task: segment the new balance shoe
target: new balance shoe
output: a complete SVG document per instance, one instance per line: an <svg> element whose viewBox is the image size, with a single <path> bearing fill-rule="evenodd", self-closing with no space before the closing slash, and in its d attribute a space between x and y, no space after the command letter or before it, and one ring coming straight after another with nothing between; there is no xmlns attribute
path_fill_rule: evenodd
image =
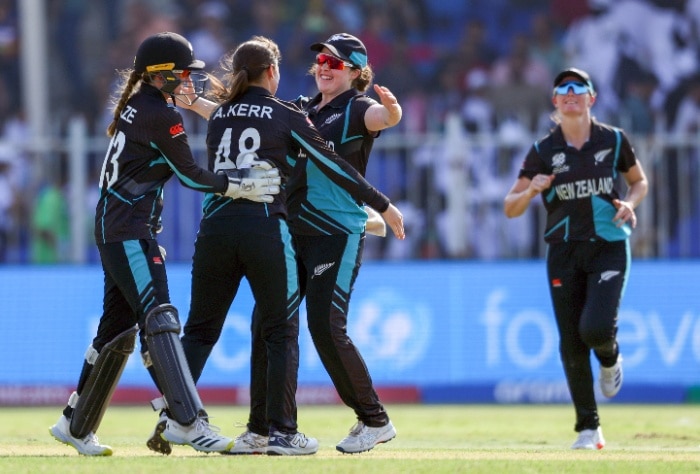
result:
<svg viewBox="0 0 700 474"><path fill-rule="evenodd" d="M149 449L160 454L169 455L172 451L171 443L165 439L160 435L165 431L168 419L165 411L161 411L158 421L146 444Z"/></svg>
<svg viewBox="0 0 700 474"><path fill-rule="evenodd" d="M70 420L62 415L56 423L48 429L50 433L56 440L67 445L73 446L77 450L79 454L87 456L111 456L113 452L110 446L99 444L98 438L94 433L90 432L87 436L82 439L75 438L70 431Z"/></svg>
<svg viewBox="0 0 700 474"><path fill-rule="evenodd" d="M223 436L214 431L213 428L203 417L199 417L190 425L185 426L172 419L168 418L165 429L161 435L164 440L174 444L183 445L188 445L201 452L228 452L234 445L234 440L228 437Z"/></svg>
<svg viewBox="0 0 700 474"><path fill-rule="evenodd" d="M372 449L378 444L385 443L393 439L396 435L396 430L391 422L381 427L370 427L366 425L361 421L358 421L353 427L345 438L339 442L336 448L339 452L350 454L358 453L368 451Z"/></svg>
<svg viewBox="0 0 700 474"><path fill-rule="evenodd" d="M308 455L315 454L318 450L318 441L314 438L306 437L303 433L299 432L293 434L274 431L270 433L266 453L269 455Z"/></svg>
<svg viewBox="0 0 700 474"><path fill-rule="evenodd" d="M599 450L604 448L605 444L605 439L604 439L601 427L594 430L593 429L583 430L579 433L578 437L571 447L571 449Z"/></svg>
<svg viewBox="0 0 700 474"><path fill-rule="evenodd" d="M600 366L600 370L599 381L601 390L604 396L609 398L613 397L618 393L622 386L623 380L622 360L622 356L618 355L617 361L613 366L608 368Z"/></svg>
<svg viewBox="0 0 700 474"><path fill-rule="evenodd" d="M262 454L266 453L267 450L269 437L265 436L247 430L235 439L235 445L228 451L223 454L232 454L236 455L243 454L247 455Z"/></svg>

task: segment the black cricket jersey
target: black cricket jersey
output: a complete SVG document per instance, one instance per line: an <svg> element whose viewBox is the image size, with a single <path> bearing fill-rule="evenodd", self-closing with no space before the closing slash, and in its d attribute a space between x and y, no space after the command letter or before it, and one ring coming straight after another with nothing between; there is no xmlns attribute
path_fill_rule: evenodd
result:
<svg viewBox="0 0 700 474"><path fill-rule="evenodd" d="M354 199L341 189L327 176L320 174L311 161L304 166L299 166L295 169L288 186L289 196L290 227L293 233L307 235L357 234L364 232L367 215L363 209L361 200ZM329 147L335 150L343 159L364 176L374 141L380 132L369 132L365 126L364 115L368 108L378 102L353 88L336 97L318 111L317 107L321 100L321 93L312 98L300 97L295 101L307 114L309 118L326 140ZM364 201L379 212L386 210L388 203L382 208L378 208L370 202Z"/></svg>
<svg viewBox="0 0 700 474"><path fill-rule="evenodd" d="M101 171L99 200L96 207L95 234L97 243L105 243L139 239L153 239L159 226L163 203L163 186L174 174L187 187L200 191L225 192L229 183L225 176L214 174L198 166L191 152L181 116L175 107L165 99L160 91L152 86L142 83L140 89L129 99L120 116L115 133L110 142Z"/></svg>
<svg viewBox="0 0 700 474"><path fill-rule="evenodd" d="M623 199L627 186L621 172L626 172L637 163L633 148L622 130L593 120L589 141L579 150L566 143L559 125L551 133L533 145L526 157L518 176L533 179L536 174L555 174L554 179L550 188L541 193L547 216L544 238L547 243L570 241L591 241L595 240L618 241L627 239L631 233L631 226L626 223L618 228L612 220L617 211L612 203L613 199Z"/></svg>
<svg viewBox="0 0 700 474"><path fill-rule="evenodd" d="M287 219L288 202L292 199L288 179L296 173L295 169L301 166L313 167L314 173L327 179L336 185L325 197L334 201L339 194L351 202L363 201L379 209L387 209L389 202L388 198L370 185L356 169L333 152L306 116L296 105L273 96L264 88L253 86L237 99L221 104L211 115L206 138L210 170L241 168L249 167L251 158L268 161L279 168L282 179L282 190L274 199L273 203L259 203L244 199L232 200L213 194L207 194L203 207L203 218L200 229L203 233L226 232L222 227L225 223L217 218L239 215L278 215Z"/></svg>

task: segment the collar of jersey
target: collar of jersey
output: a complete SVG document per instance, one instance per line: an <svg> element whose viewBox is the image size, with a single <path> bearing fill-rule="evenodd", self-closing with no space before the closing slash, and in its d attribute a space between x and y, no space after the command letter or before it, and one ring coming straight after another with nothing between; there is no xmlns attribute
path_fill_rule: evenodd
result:
<svg viewBox="0 0 700 474"><path fill-rule="evenodd" d="M336 97L324 107L339 108L344 108L349 100L353 97L362 94L356 89L352 88L342 93ZM320 102L322 97L320 92L307 104L306 108L310 109L316 106Z"/></svg>
<svg viewBox="0 0 700 474"><path fill-rule="evenodd" d="M557 126L552 136L553 142L553 149L558 150L563 150L567 148L567 143L563 135L561 128L561 126ZM588 146L592 145L596 143L600 137L601 132L599 123L593 119L591 121L591 130L589 139L584 146Z"/></svg>

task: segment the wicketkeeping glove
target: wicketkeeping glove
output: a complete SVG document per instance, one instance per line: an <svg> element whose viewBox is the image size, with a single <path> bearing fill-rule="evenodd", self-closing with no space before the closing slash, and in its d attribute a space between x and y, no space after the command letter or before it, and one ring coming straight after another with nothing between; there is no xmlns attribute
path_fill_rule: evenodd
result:
<svg viewBox="0 0 700 474"><path fill-rule="evenodd" d="M258 166L251 168L221 170L219 173L223 173L227 176L229 184L227 190L222 194L233 199L242 198L257 202L261 202L270 203L274 201L274 196L280 192L280 188L281 180L278 169L265 162L260 162L266 164L268 168Z"/></svg>

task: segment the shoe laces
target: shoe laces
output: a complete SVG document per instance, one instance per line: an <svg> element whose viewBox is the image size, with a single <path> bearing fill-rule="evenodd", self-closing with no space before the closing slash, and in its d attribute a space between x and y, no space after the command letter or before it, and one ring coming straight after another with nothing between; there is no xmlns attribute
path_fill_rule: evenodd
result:
<svg viewBox="0 0 700 474"><path fill-rule="evenodd" d="M98 438L96 434L92 432L88 433L83 439L82 442L87 445L90 445L99 446L99 442Z"/></svg>
<svg viewBox="0 0 700 474"><path fill-rule="evenodd" d="M198 417L195 422L195 429L198 433L202 433L211 436L219 437L220 428L218 426L212 425L203 417Z"/></svg>
<svg viewBox="0 0 700 474"><path fill-rule="evenodd" d="M351 429L349 433L351 437L352 436L360 436L363 432L365 430L366 426L362 421L358 421Z"/></svg>
<svg viewBox="0 0 700 474"><path fill-rule="evenodd" d="M257 447L264 444L268 443L268 437L258 434L248 430L242 434L237 437L235 441L244 443L252 447Z"/></svg>

